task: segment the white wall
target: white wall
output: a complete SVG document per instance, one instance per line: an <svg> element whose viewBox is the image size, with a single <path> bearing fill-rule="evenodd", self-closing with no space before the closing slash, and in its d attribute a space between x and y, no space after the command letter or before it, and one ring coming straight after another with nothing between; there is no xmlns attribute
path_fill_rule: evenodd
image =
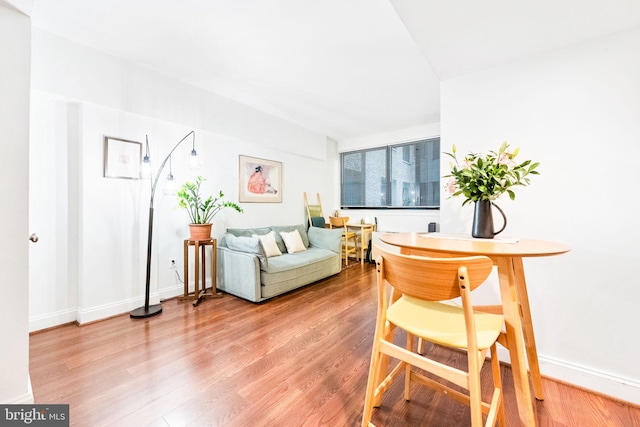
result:
<svg viewBox="0 0 640 427"><path fill-rule="evenodd" d="M326 137L286 121L223 97L141 67L133 63L101 52L38 29L34 27L32 65L33 71L32 88L61 95L67 98L105 106L194 128L236 137L244 140L257 141L263 145L313 158L326 159Z"/></svg>
<svg viewBox="0 0 640 427"><path fill-rule="evenodd" d="M28 17L7 7L3 2L0 6L0 92L0 167L0 191L3 197L0 207L0 258L3 262L0 275L0 341L2 348L0 352L0 403L33 403L28 372L29 350L28 321L28 254L29 248L28 199L29 183L28 179L29 125L30 21Z"/></svg>
<svg viewBox="0 0 640 427"><path fill-rule="evenodd" d="M30 16L33 5L33 0L0 0L0 7L6 7L20 12L25 15Z"/></svg>
<svg viewBox="0 0 640 427"><path fill-rule="evenodd" d="M635 31L463 78L442 82L442 149L448 151L454 142L462 153L497 149L504 140L521 149L520 158L541 161L540 176L533 177L531 186L517 189L515 202L504 196L497 202L507 214L509 225L503 234L561 242L571 247L571 252L562 256L524 260L542 373L640 404L640 365L636 356L640 352L638 302L640 298L640 283L634 269L640 262L635 192L638 173L635 164L640 155L640 32ZM445 232L470 232L473 206L461 208L461 199L443 199L441 229ZM448 160L443 156L442 171L448 170Z"/></svg>
<svg viewBox="0 0 640 427"><path fill-rule="evenodd" d="M34 298L30 306L30 330L36 330L71 321L83 323L126 312L144 304L144 293L150 181L103 178L103 137L108 136L143 142L148 134L154 171L177 142L192 130L196 131L196 148L203 161L204 189L212 194L222 190L229 200L238 201L238 156L242 154L283 162L283 203L243 203L244 214L228 209L215 217L213 237L221 237L226 228L304 223L303 192L319 193L331 200L338 185L330 178L337 162L336 144L324 136L197 89L115 58L36 30L34 40L32 98L31 180L33 188L31 223L42 230L41 251L32 254L30 292ZM178 273L183 276L182 243L188 232L186 211L176 209L176 196L164 196L160 187L156 189L152 261L151 303L182 293L182 285L169 267L172 259L176 260ZM194 179L197 173L186 169L186 160L191 150L189 138L172 155L173 174L179 183ZM146 83L138 87L142 75ZM226 118L222 124L218 114Z"/></svg>

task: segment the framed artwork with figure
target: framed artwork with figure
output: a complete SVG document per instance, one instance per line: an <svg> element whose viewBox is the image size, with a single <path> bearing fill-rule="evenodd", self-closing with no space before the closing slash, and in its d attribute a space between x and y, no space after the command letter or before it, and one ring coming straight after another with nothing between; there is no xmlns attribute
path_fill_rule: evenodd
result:
<svg viewBox="0 0 640 427"><path fill-rule="evenodd" d="M282 203L282 163L275 161L240 155L239 158L239 202Z"/></svg>

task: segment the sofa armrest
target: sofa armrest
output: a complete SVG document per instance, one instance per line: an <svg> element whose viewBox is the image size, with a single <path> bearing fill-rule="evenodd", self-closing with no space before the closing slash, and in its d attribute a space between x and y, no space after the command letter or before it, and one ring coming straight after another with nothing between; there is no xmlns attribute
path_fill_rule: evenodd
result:
<svg viewBox="0 0 640 427"><path fill-rule="evenodd" d="M261 295L260 268L259 260L257 255L245 252L235 251L225 247L218 246L217 251L217 288L222 291L229 293L248 300L256 302L263 300Z"/></svg>
<svg viewBox="0 0 640 427"><path fill-rule="evenodd" d="M310 227L308 230L308 234L310 246L327 249L340 254L341 248L341 238L343 230L339 229L331 229L315 227Z"/></svg>

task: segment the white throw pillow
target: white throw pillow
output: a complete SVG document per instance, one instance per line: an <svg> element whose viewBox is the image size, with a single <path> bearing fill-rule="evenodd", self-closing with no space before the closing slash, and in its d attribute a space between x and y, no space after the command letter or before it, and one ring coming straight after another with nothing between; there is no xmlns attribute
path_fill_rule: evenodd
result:
<svg viewBox="0 0 640 427"><path fill-rule="evenodd" d="M304 251L307 249L305 247L299 232L298 230L294 230L290 232L279 232L285 244L288 253L294 253Z"/></svg>
<svg viewBox="0 0 640 427"><path fill-rule="evenodd" d="M278 247L276 241L276 235L274 231L272 231L264 235L260 235L254 234L251 236L259 238L264 250L266 256L269 257L279 256L283 254Z"/></svg>

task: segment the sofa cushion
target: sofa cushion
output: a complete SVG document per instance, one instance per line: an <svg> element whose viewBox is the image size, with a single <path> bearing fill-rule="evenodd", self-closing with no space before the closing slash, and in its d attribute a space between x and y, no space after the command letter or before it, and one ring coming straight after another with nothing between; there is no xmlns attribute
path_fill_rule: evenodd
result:
<svg viewBox="0 0 640 427"><path fill-rule="evenodd" d="M290 232L279 232L285 244L288 253L293 254L293 253L305 251L307 249L302 241L300 234L298 230L294 230Z"/></svg>
<svg viewBox="0 0 640 427"><path fill-rule="evenodd" d="M225 233L224 238L225 243L228 248L236 251L256 254L259 260L261 269L266 271L268 267L267 257L261 244L259 239L254 237L240 236L236 236L230 233Z"/></svg>
<svg viewBox="0 0 640 427"><path fill-rule="evenodd" d="M320 248L327 249L339 253L341 250L341 245L343 229L330 229L314 227L310 227L308 230L308 237L310 242L310 246Z"/></svg>
<svg viewBox="0 0 640 427"><path fill-rule="evenodd" d="M269 228L276 233L276 241L282 253L286 253L286 247L283 240L279 233L282 232L290 232L294 230L298 230L305 247L309 247L309 240L307 234L306 227L300 223L299 225L279 226L272 226Z"/></svg>
<svg viewBox="0 0 640 427"><path fill-rule="evenodd" d="M271 227L261 227L257 228L253 228L237 229L229 228L225 231L234 235L235 236L243 236L252 237L253 234L262 235L269 233L271 231Z"/></svg>
<svg viewBox="0 0 640 427"><path fill-rule="evenodd" d="M268 267L264 272L271 274L278 273L288 272L294 276L297 274L296 270L302 267L312 265L322 260L331 259L335 260L336 256L335 252L329 250L314 248L310 248L306 251L293 254L284 254L279 257L270 259Z"/></svg>
<svg viewBox="0 0 640 427"><path fill-rule="evenodd" d="M308 284L316 282L334 274L338 274L341 269L340 258L334 253L333 259L330 258L299 268L294 271L289 271L280 273L270 274L263 271L260 272L261 288L261 297L265 299L299 288Z"/></svg>
<svg viewBox="0 0 640 427"><path fill-rule="evenodd" d="M259 239L262 246L267 257L273 257L283 255L279 247L276 242L276 235L274 230L262 235L254 234L251 236Z"/></svg>

